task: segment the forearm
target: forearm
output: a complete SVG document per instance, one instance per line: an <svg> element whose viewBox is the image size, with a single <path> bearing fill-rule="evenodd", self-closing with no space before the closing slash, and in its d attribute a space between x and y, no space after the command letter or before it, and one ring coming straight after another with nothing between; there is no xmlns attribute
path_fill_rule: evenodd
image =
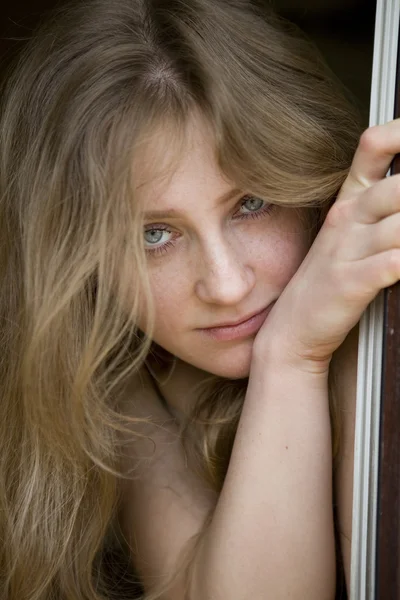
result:
<svg viewBox="0 0 400 600"><path fill-rule="evenodd" d="M323 377L317 377L287 368L259 367L253 369L226 479L211 523L197 558L193 599L238 600L252 598L277 600L284 598L319 600L334 598L335 585L335 561L332 504L331 446L327 383Z"/></svg>

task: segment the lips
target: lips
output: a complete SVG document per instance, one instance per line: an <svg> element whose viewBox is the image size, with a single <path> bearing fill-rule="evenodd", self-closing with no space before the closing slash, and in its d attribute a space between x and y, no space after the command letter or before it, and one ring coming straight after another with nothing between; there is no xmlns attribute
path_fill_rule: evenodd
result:
<svg viewBox="0 0 400 600"><path fill-rule="evenodd" d="M273 303L272 303L266 307L266 308L239 321L222 324L215 326L198 330L208 337L216 341L230 341L244 339L255 335L260 329L267 317L272 307Z"/></svg>
<svg viewBox="0 0 400 600"><path fill-rule="evenodd" d="M264 308L262 309L252 313L249 315L241 319L234 322L225 322L205 328L203 329L214 329L227 328L236 327L260 314L261 313L267 309Z"/></svg>

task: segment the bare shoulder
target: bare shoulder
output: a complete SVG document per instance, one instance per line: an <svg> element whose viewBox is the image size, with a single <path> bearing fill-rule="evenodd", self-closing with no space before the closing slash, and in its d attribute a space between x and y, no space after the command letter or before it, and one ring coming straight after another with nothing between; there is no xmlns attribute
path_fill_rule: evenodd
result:
<svg viewBox="0 0 400 600"><path fill-rule="evenodd" d="M121 488L120 522L122 530L130 546L135 567L142 580L146 591L151 589L153 581L171 573L178 558L190 540L202 530L205 521L217 500L216 495L191 469L180 438L180 430L175 420L161 402L148 374L144 372L138 375L127 387L123 401L123 411L133 417L132 434L125 434L122 440L123 470L130 475L123 482Z"/></svg>
<svg viewBox="0 0 400 600"><path fill-rule="evenodd" d="M120 440L123 472L127 474L127 478L122 481L122 499L127 499L131 503L135 487L140 482L151 481L152 487L162 487L165 473L175 468L177 458L180 454L182 445L180 435L180 431L176 420L161 400L149 374L144 370L132 378L125 388L119 404L121 412L131 420L124 432L120 434ZM135 492L135 497L139 495Z"/></svg>

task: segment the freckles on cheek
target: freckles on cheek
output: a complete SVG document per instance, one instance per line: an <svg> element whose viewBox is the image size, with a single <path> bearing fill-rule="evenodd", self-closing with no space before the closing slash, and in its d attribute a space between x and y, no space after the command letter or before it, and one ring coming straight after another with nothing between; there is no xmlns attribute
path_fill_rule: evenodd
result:
<svg viewBox="0 0 400 600"><path fill-rule="evenodd" d="M182 317L184 306L187 306L188 297L182 276L179 272L176 271L167 273L153 273L150 280L151 291L155 309L156 327L162 327L167 329L175 327L174 323Z"/></svg>
<svg viewBox="0 0 400 600"><path fill-rule="evenodd" d="M257 253L257 259L258 267L262 272L267 274L269 278L273 278L275 284L280 287L284 287L294 275L298 269L308 251L308 244L305 243L302 235L292 234L269 236L268 243L260 240Z"/></svg>
<svg viewBox="0 0 400 600"><path fill-rule="evenodd" d="M278 264L279 271L282 273L282 278L287 280L293 276L298 269L304 258L307 250L301 242L301 240L292 239L294 240L281 240L280 245L277 249L277 256L279 257Z"/></svg>

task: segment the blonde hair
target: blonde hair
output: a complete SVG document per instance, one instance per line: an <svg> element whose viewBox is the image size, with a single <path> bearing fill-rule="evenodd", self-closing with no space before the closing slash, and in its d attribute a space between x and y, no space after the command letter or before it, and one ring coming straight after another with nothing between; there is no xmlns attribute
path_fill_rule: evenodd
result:
<svg viewBox="0 0 400 600"><path fill-rule="evenodd" d="M163 146L152 142L167 131L179 157L184 147L186 127L194 110L200 111L213 132L216 157L222 172L240 187L282 205L310 208L314 234L347 174L360 132L354 115L311 45L285 23L280 23L260 2L245 0L93 0L59 10L40 28L21 55L2 90L0 130L0 332L3 350L0 365L0 597L9 600L98 600L106 596L101 557L117 511L119 459L116 438L129 420L118 411L118 387L144 364L151 342L135 326L139 305L145 301L151 311L144 257L140 213L135 197L135 160L150 146L157 149L146 169L158 176L160 161L166 174L173 166L164 161ZM203 396L192 418L204 424L204 439L195 449L216 489L222 485L247 382L221 382ZM127 277L130 282L130 311L124 303ZM189 574L190 551L183 557ZM147 597L159 598L162 587Z"/></svg>

